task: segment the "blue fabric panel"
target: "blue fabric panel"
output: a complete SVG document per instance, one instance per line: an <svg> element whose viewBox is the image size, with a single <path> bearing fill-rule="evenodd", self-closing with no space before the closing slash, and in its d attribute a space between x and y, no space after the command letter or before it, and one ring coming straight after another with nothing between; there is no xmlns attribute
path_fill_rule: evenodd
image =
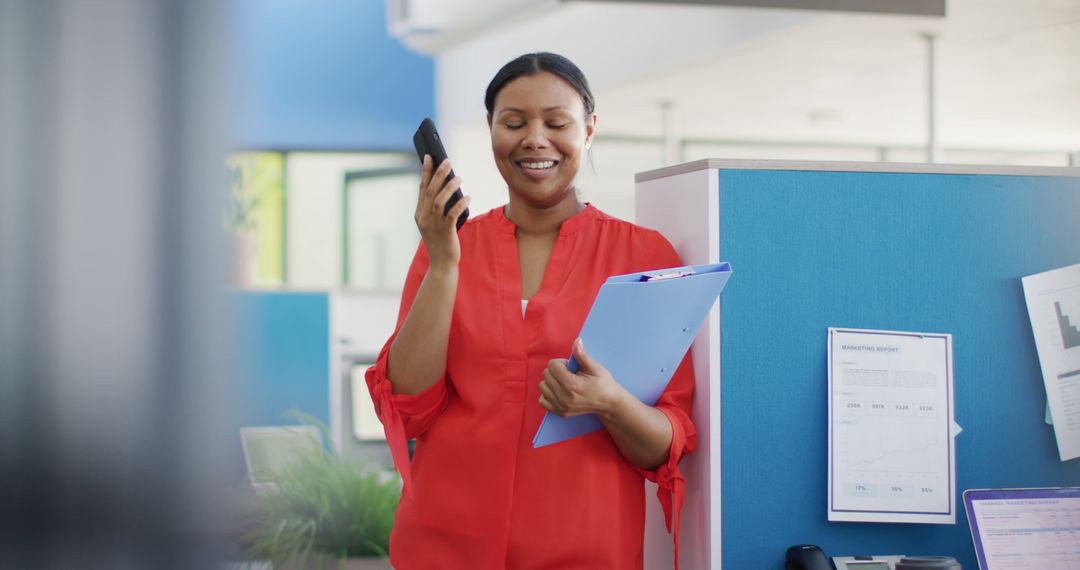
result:
<svg viewBox="0 0 1080 570"><path fill-rule="evenodd" d="M412 150L411 136L423 117L435 114L434 60L412 52L387 33L386 1L378 0L321 0L315 3L298 0L240 0L233 2L229 69L233 99L231 111L234 146L247 149L279 149Z"/></svg>
<svg viewBox="0 0 1080 570"><path fill-rule="evenodd" d="M746 170L720 170L721 259L731 262L736 275L722 295L722 533L724 568L783 568L784 549L793 544L818 544L830 555L868 554L951 555L967 568L977 568L960 494L966 488L1080 485L1080 460L1060 463L1051 426L1044 424L1046 398L1020 280L1022 276L1080 262L1080 179L1053 177ZM834 523L826 521L827 473L827 392L826 339L829 326L954 334L956 419L965 431L957 438L957 525Z"/></svg>
<svg viewBox="0 0 1080 570"><path fill-rule="evenodd" d="M323 293L260 292L247 291L234 293L231 298L236 329L234 351L235 376L239 386L238 426L259 426L288 425L298 423L287 413L295 409L315 417L326 424L329 420L329 330L328 295Z"/></svg>

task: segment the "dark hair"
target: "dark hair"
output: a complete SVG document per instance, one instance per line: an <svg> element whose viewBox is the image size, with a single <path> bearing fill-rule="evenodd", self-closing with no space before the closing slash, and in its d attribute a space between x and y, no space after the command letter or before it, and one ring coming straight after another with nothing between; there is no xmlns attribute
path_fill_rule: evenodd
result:
<svg viewBox="0 0 1080 570"><path fill-rule="evenodd" d="M496 74L487 87L485 98L485 104L489 117L492 115L496 96L509 82L523 75L531 76L544 72L552 73L565 81L577 91L581 96L586 116L594 112L595 102L587 80L582 72L575 64L565 57L554 53L546 52L537 52L522 55L504 65Z"/></svg>

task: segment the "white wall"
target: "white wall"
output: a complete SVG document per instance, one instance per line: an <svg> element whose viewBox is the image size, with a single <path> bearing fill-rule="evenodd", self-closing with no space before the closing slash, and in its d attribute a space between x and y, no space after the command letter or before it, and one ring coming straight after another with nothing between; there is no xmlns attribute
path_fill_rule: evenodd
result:
<svg viewBox="0 0 1080 570"><path fill-rule="evenodd" d="M453 31L435 50L437 117L462 175L475 188L478 211L506 200L481 132L485 130L482 100L486 84L502 64L522 53L540 50L561 52L579 64L589 78L597 98L599 146L605 136L662 139L669 131L696 141L684 150L681 161L707 157L849 160L925 161L927 136L927 48L921 32L938 33L938 136L947 163L1065 165L1068 153L1080 151L1080 107L1075 104L1080 82L1080 36L1074 29L1080 6L1057 0L985 3L978 0L950 0L947 18L638 3L519 2L499 12L490 1L476 0L469 4L487 9L485 23ZM624 181L637 170L616 168L599 170L600 177ZM673 103L667 123L659 109Z"/></svg>
<svg viewBox="0 0 1080 570"><path fill-rule="evenodd" d="M519 55L535 51L552 51L567 56L584 71L597 98L598 135L602 137L606 132L604 92L616 86L644 78L670 67L675 60L681 65L706 60L711 53L749 38L793 25L811 18L803 13L775 11L717 10L703 6L630 4L612 5L577 3L562 4L553 10L550 3L539 2L532 8L524 8L436 53L436 121L466 193L472 195L477 213L507 202L506 188L492 161L483 99L486 87L500 67ZM581 186L588 201L595 195L598 206L618 215L632 214L632 173L661 165L648 159L643 167L633 166L635 160L619 161L618 157L597 147L597 174L585 173ZM612 193L623 196L609 206L604 198ZM619 162L628 165L602 168L603 164ZM647 42L640 30L650 30Z"/></svg>
<svg viewBox="0 0 1080 570"><path fill-rule="evenodd" d="M415 167L415 157L398 153L311 153L297 152L286 154L286 248L287 270L286 283L292 288L332 288L340 285L342 277L342 218L344 176L347 171L368 170L397 167ZM371 203L367 205L370 215L389 206L401 210L396 203L386 204ZM401 224L411 224L411 210L407 209L398 217ZM417 188L406 186L402 190L416 196ZM411 259L411 250L406 263ZM400 282L393 287L400 288Z"/></svg>

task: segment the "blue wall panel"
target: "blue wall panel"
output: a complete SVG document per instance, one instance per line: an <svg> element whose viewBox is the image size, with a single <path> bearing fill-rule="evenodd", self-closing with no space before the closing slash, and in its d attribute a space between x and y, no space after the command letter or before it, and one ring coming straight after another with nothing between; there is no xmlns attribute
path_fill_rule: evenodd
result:
<svg viewBox="0 0 1080 570"><path fill-rule="evenodd" d="M781 568L785 547L801 543L819 544L830 555L875 553L936 554L956 556L966 568L977 568L960 497L956 525L833 523L826 521L827 397L826 335L829 326L954 334L956 419L965 431L957 438L957 490L982 487L1080 485L1080 460L1060 463L1051 426L1044 424L1045 393L1019 277L1080 262L1080 179L1014 176L739 170L720 170L721 258L732 263L736 273L723 295L722 333L723 557L725 568Z"/></svg>
<svg viewBox="0 0 1080 570"><path fill-rule="evenodd" d="M237 419L240 426L260 426L297 424L287 413L294 408L327 423L329 419L329 302L327 293L237 292L231 298L236 328L234 358L235 374L242 399Z"/></svg>
<svg viewBox="0 0 1080 570"><path fill-rule="evenodd" d="M236 481L242 480L245 473L239 428L247 426L295 425L299 423L288 414L293 410L301 411L329 425L329 299L327 293L310 293L235 291L228 296L232 325L230 362L233 393L237 397L229 423L233 439L229 472Z"/></svg>
<svg viewBox="0 0 1080 570"><path fill-rule="evenodd" d="M434 115L434 63L431 58L413 53L387 34L386 2L379 0L238 0L232 4L231 84L235 95L232 107L233 139L237 147L251 149L412 150L411 135L423 117Z"/></svg>

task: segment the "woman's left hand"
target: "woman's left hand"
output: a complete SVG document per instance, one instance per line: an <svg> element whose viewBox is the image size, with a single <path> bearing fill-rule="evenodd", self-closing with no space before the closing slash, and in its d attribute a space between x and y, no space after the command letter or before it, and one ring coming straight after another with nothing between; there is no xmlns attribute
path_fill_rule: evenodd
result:
<svg viewBox="0 0 1080 570"><path fill-rule="evenodd" d="M567 359L551 359L544 373L544 379L539 386L541 393L539 403L546 409L560 416L567 417L590 413L605 415L615 409L622 398L628 394L623 387L616 382L608 370L586 353L582 341L578 339L574 342L572 353L579 366L579 370L576 374L567 370Z"/></svg>

